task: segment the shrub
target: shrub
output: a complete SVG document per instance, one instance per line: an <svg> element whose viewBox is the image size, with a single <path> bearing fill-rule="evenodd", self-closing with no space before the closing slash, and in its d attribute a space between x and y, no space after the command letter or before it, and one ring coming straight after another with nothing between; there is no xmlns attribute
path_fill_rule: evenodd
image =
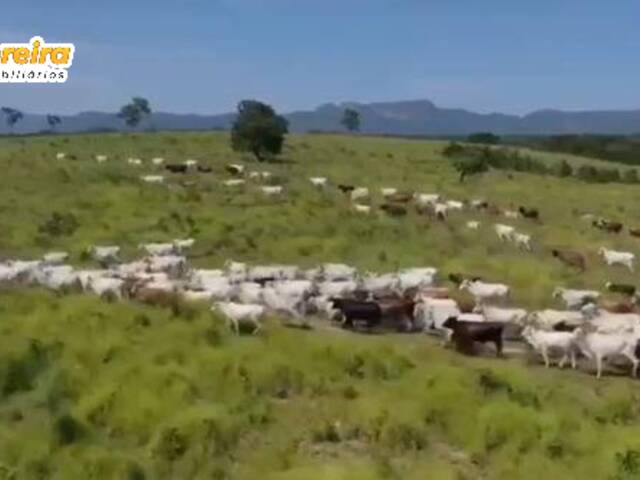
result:
<svg viewBox="0 0 640 480"><path fill-rule="evenodd" d="M47 220L38 227L38 231L42 234L48 235L53 237L68 236L72 235L76 231L79 226L79 223L76 217L71 213L65 213L53 212Z"/></svg>

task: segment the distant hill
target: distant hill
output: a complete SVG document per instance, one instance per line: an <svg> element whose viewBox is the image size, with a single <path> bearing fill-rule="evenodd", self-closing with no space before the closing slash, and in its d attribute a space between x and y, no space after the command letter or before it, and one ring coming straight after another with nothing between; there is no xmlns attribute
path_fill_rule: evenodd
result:
<svg viewBox="0 0 640 480"><path fill-rule="evenodd" d="M340 129L340 119L346 106L361 112L363 133L376 134L433 136L450 135L464 135L480 131L489 131L502 135L586 134L590 133L620 135L640 134L640 110L616 111L589 111L571 112L555 110L541 110L522 116L497 113L483 114L461 109L440 108L429 100L416 100L365 104L358 103L326 104L309 111L297 111L286 114L292 132L323 131L335 131ZM210 115L180 114L158 112L141 128L163 130L193 130L228 129L235 118L233 113ZM83 112L76 115L62 117L63 121L58 130L63 132L100 131L122 129L122 123L114 114L101 112ZM16 127L16 133L32 133L48 129L45 115L27 114ZM4 124L1 131L6 132Z"/></svg>

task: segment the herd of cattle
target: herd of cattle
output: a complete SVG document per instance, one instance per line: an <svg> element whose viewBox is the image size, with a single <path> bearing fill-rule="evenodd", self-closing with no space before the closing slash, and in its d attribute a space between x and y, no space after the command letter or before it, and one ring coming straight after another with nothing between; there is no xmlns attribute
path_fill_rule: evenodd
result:
<svg viewBox="0 0 640 480"><path fill-rule="evenodd" d="M212 309L225 316L231 327L238 333L241 323L249 323L255 332L260 329L262 319L271 313L303 320L312 316L340 322L345 329L389 329L408 332L430 332L440 335L444 342L452 342L460 352L472 354L479 343L494 343L497 355L502 355L503 339L523 339L541 355L549 367L549 354L556 351L562 355L560 367L570 358L574 367L579 353L596 362L598 378L602 371L603 360L623 356L632 363L635 377L640 355L640 315L633 313L633 305L614 313L599 306L600 292L558 288L552 296L565 304L565 310L545 310L533 312L501 306L510 296L509 286L451 273L445 279L453 285L438 284L436 269L431 267L411 268L388 274L359 273L353 266L327 263L307 270L291 265L250 266L244 263L228 261L222 269L201 269L189 267L185 253L194 245L194 239L177 239L172 242L144 244L138 247L146 254L142 259L130 262L120 261L120 248L116 246L93 246L89 252L100 268L77 269L66 263L70 256L65 252L51 252L33 261L11 260L0 263L0 283L35 284L59 292L77 291L88 292L109 300L132 299L149 305L171 307L180 301L210 302ZM636 290L631 286L608 283L606 288L635 300ZM456 300L450 295L452 287L469 292L469 301Z"/></svg>
<svg viewBox="0 0 640 480"><path fill-rule="evenodd" d="M634 377L640 360L640 315L635 313L636 289L633 285L607 283L605 289L625 297L624 301L611 302L596 291L557 288L552 296L566 308L532 312L504 306L510 295L509 285L485 282L482 278L453 273L438 281L436 268L411 268L388 274L359 273L353 266L328 263L307 271L291 265L252 266L229 260L222 269L189 268L185 254L193 245L194 239L177 239L172 242L139 245L146 255L142 260L125 263L120 261L120 248L116 246L94 246L90 254L101 265L101 269L77 270L65 263L69 256L63 252L53 252L36 261L8 261L0 265L0 281L35 283L57 291L75 289L112 299L128 298L158 306L172 306L177 301L205 301L225 317L237 333L241 323L249 323L256 333L261 327L261 319L273 312L303 321L310 316L339 321L345 329L392 329L400 331L436 333L462 353L473 354L481 343L494 343L497 355L502 355L503 339L524 340L550 365L550 353L560 353L560 368L569 360L574 368L579 354L595 361L597 376L602 376L603 361L625 357L631 362ZM445 222L452 212L466 210L481 212L510 219L522 218L537 223L541 222L539 210L525 206L503 209L484 200L459 201L442 199L439 194L404 192L390 186L379 189L384 200L379 209L392 216L406 216L410 203L420 213ZM267 196L282 196L285 187L271 183L272 175L266 171L249 171L241 164L229 164L224 167L230 178L221 181L228 188L242 187L249 180L265 182L259 189ZM370 188L337 183L336 188L350 200L353 212L369 215L372 211ZM507 224L493 222L493 230L500 241L512 243L524 251L532 251L531 236ZM179 164L167 163L160 157L147 162L171 174L208 173L213 170L191 159ZM621 265L633 271L635 258L633 253L603 248L598 253L607 265ZM578 251L554 249L550 253L564 264L582 271L586 269L586 257ZM624 226L620 223L584 214L583 219L605 232L619 234ZM324 190L330 186L327 177L310 177L309 182L315 189ZM164 183L165 177L156 173L139 177L146 183ZM467 229L479 230L480 220L466 222ZM142 159L128 158L129 165L143 165ZM103 164L109 158L98 154L96 161ZM640 230L629 228L631 236L640 236ZM458 294L466 290L466 300Z"/></svg>

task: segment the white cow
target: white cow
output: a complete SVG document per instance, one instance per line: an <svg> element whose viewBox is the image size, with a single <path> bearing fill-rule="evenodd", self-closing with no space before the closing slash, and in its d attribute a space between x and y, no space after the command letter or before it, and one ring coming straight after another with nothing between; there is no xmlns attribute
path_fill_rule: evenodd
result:
<svg viewBox="0 0 640 480"><path fill-rule="evenodd" d="M587 303L596 303L600 297L600 293L598 291L590 290L580 290L557 287L553 292L552 297L558 299L562 299L565 303L568 309L578 309Z"/></svg>
<svg viewBox="0 0 640 480"><path fill-rule="evenodd" d="M626 266L629 270L633 272L634 268L635 254L628 252L617 251L608 249L601 247L598 252L603 258L605 262L608 266L619 265Z"/></svg>
<svg viewBox="0 0 640 480"><path fill-rule="evenodd" d="M255 304L240 304L232 302L216 302L212 308L212 310L221 312L226 317L232 328L238 335L239 333L240 322L250 322L254 327L253 334L256 334L261 328L260 320L265 314L265 308L263 305Z"/></svg>
<svg viewBox="0 0 640 480"><path fill-rule="evenodd" d="M149 243L147 244L139 244L138 248L145 251L150 255L155 256L164 256L171 255L175 253L175 247L173 243Z"/></svg>
<svg viewBox="0 0 640 480"><path fill-rule="evenodd" d="M246 183L244 179L230 179L222 182L224 186L229 187L237 187L242 186Z"/></svg>
<svg viewBox="0 0 640 480"><path fill-rule="evenodd" d="M632 376L636 378L639 361L635 354L638 342L638 335L620 334L612 334L596 332L589 332L584 329L577 329L577 344L584 355L591 359L595 359L596 365L596 377L601 379L603 361L615 356L625 356L632 364Z"/></svg>
<svg viewBox="0 0 640 480"><path fill-rule="evenodd" d="M107 161L108 160L108 156L106 155L96 155L95 158L98 163L103 163Z"/></svg>
<svg viewBox="0 0 640 480"><path fill-rule="evenodd" d="M515 231L512 238L517 247L527 251L532 251L531 244L531 235L520 233Z"/></svg>
<svg viewBox="0 0 640 480"><path fill-rule="evenodd" d="M89 277L87 283L87 289L102 298L108 295L112 295L119 300L123 298L124 282L122 279L98 276L99 277Z"/></svg>
<svg viewBox="0 0 640 480"><path fill-rule="evenodd" d="M487 321L493 322L506 323L517 325L522 324L527 317L527 311L523 309L513 308L506 308L484 305L479 305L474 308L474 312L483 314Z"/></svg>
<svg viewBox="0 0 640 480"><path fill-rule="evenodd" d="M357 272L356 268L345 264L335 263L324 263L320 268L322 277L327 281L348 280L353 279Z"/></svg>
<svg viewBox="0 0 640 480"><path fill-rule="evenodd" d="M514 227L502 224L495 224L494 229L496 233L501 241L511 241L515 232L515 228Z"/></svg>
<svg viewBox="0 0 640 480"><path fill-rule="evenodd" d="M370 194L368 188L364 187L357 187L351 192L350 197L353 202L359 200L368 198Z"/></svg>
<svg viewBox="0 0 640 480"><path fill-rule="evenodd" d="M174 251L180 253L184 251L185 250L191 249L195 243L195 239L191 238L188 238L184 239L174 239L172 243L173 243Z"/></svg>
<svg viewBox="0 0 640 480"><path fill-rule="evenodd" d="M159 166L163 164L164 162L164 158L156 157L151 160L153 165L155 166Z"/></svg>
<svg viewBox="0 0 640 480"><path fill-rule="evenodd" d="M328 181L326 177L310 177L309 179L312 185L317 188L321 189L325 187L327 185L327 181Z"/></svg>
<svg viewBox="0 0 640 480"><path fill-rule="evenodd" d="M545 310L532 312L527 318L526 322L534 326L538 329L552 330L557 325L562 323L568 326L579 326L583 324L584 317L581 311L565 311L559 310L547 309Z"/></svg>
<svg viewBox="0 0 640 480"><path fill-rule="evenodd" d="M99 262L110 263L114 263L119 261L120 246L94 246L89 250L92 256L95 260Z"/></svg>
<svg viewBox="0 0 640 480"><path fill-rule="evenodd" d="M56 158L57 160L61 160L65 159L66 155L65 153L59 152L56 154Z"/></svg>
<svg viewBox="0 0 640 480"><path fill-rule="evenodd" d="M344 297L349 295L356 291L358 287L358 283L353 280L342 280L340 281L328 281L319 283L317 286L319 292L322 296L331 297Z"/></svg>
<svg viewBox="0 0 640 480"><path fill-rule="evenodd" d="M442 326L449 317L458 317L461 313L459 308L455 300L446 298L445 299L437 298L425 298L423 297L420 302L417 302L414 308L414 322L426 330L431 329L443 334L443 341L448 341L453 331Z"/></svg>
<svg viewBox="0 0 640 480"><path fill-rule="evenodd" d="M467 280L462 281L459 288L462 290L467 290L474 298L477 303L482 303L488 299L493 298L500 298L509 297L510 289L507 285L496 283L486 283L479 280Z"/></svg>
<svg viewBox="0 0 640 480"><path fill-rule="evenodd" d="M573 370L576 368L576 354L578 350L577 337L577 332L559 332L536 329L531 326L527 326L523 331L522 336L532 347L536 351L542 355L546 368L550 367L549 352L555 350L560 351L563 355L558 365L562 369L566 361L570 358Z"/></svg>
<svg viewBox="0 0 640 480"><path fill-rule="evenodd" d="M397 188L390 187L380 188L381 194L385 197L389 197L396 194L398 190L397 189Z"/></svg>
<svg viewBox="0 0 640 480"><path fill-rule="evenodd" d="M145 175L140 177L141 180L146 183L153 184L159 184L164 183L164 176L160 175Z"/></svg>
<svg viewBox="0 0 640 480"><path fill-rule="evenodd" d="M449 210L455 210L460 211L464 209L464 203L459 201L449 200L445 202L446 205Z"/></svg>
<svg viewBox="0 0 640 480"><path fill-rule="evenodd" d="M237 298L239 302L246 304L250 304L252 303L257 304L262 302L262 285L258 283L252 282L242 282L235 286L233 296Z"/></svg>
<svg viewBox="0 0 640 480"><path fill-rule="evenodd" d="M440 198L440 195L436 194L419 193L415 193L414 196L417 205L423 207L432 206L439 202Z"/></svg>
<svg viewBox="0 0 640 480"><path fill-rule="evenodd" d="M356 213L365 214L370 214L371 212L371 206L355 203L357 204L353 204L353 208Z"/></svg>
<svg viewBox="0 0 640 480"><path fill-rule="evenodd" d="M69 256L68 252L50 252L43 255L42 259L44 264L51 265L59 265L63 263L68 260Z"/></svg>
<svg viewBox="0 0 640 480"><path fill-rule="evenodd" d="M480 222L478 221L469 221L466 223L466 227L469 229L474 230L478 230L480 226Z"/></svg>
<svg viewBox="0 0 640 480"><path fill-rule="evenodd" d="M262 186L261 189L262 193L268 196L278 196L282 194L283 192L283 187L281 186Z"/></svg>

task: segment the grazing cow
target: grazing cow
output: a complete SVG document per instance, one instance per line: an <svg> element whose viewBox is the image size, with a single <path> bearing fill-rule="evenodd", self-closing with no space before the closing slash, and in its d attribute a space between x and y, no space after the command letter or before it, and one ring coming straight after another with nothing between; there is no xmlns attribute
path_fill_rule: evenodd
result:
<svg viewBox="0 0 640 480"><path fill-rule="evenodd" d="M479 210L486 209L489 207L489 203L485 200L479 199L475 199L471 201L471 206L474 208Z"/></svg>
<svg viewBox="0 0 640 480"><path fill-rule="evenodd" d="M326 177L310 177L309 180L313 186L319 189L320 189L324 188L327 184L327 180L328 181Z"/></svg>
<svg viewBox="0 0 640 480"><path fill-rule="evenodd" d="M50 252L41 257L44 264L52 266L53 265L60 265L67 261L70 255L66 252Z"/></svg>
<svg viewBox="0 0 640 480"><path fill-rule="evenodd" d="M245 180L243 179L230 179L222 182L224 186L229 187L235 187L244 186L245 184Z"/></svg>
<svg viewBox="0 0 640 480"><path fill-rule="evenodd" d="M539 212L537 209L533 208L529 208L522 206L518 207L518 211L522 217L533 220L539 220Z"/></svg>
<svg viewBox="0 0 640 480"><path fill-rule="evenodd" d="M145 175L140 177L141 180L146 183L153 184L159 184L164 183L164 176L158 175Z"/></svg>
<svg viewBox="0 0 640 480"><path fill-rule="evenodd" d="M447 204L443 203L435 203L433 206L433 212L437 219L443 221L447 219L448 215L449 208Z"/></svg>
<svg viewBox="0 0 640 480"><path fill-rule="evenodd" d="M546 368L550 367L549 352L555 350L561 352L563 356L557 365L562 369L566 361L570 358L572 368L576 369L576 354L578 350L577 341L577 332L555 331L548 331L534 328L528 325L523 331L522 336L533 349L542 355Z"/></svg>
<svg viewBox="0 0 640 480"><path fill-rule="evenodd" d="M145 251L150 255L155 256L162 256L171 255L175 253L175 247L173 243L150 243L148 244L139 244L138 248Z"/></svg>
<svg viewBox="0 0 640 480"><path fill-rule="evenodd" d="M138 158L128 158L127 163L128 161L128 164L137 166L142 165L142 160Z"/></svg>
<svg viewBox="0 0 640 480"><path fill-rule="evenodd" d="M494 283L487 283L477 280L464 280L459 287L460 290L466 290L473 296L476 303L480 304L489 299L509 297L510 289L507 285Z"/></svg>
<svg viewBox="0 0 640 480"><path fill-rule="evenodd" d="M449 200L445 202L445 203L448 209L451 210L462 211L464 208L464 203L459 201Z"/></svg>
<svg viewBox="0 0 640 480"><path fill-rule="evenodd" d="M404 216L407 214L407 210L404 206L391 203L387 203L380 206L380 209L384 211L391 216Z"/></svg>
<svg viewBox="0 0 640 480"><path fill-rule="evenodd" d="M151 161L154 166L159 166L163 164L164 163L164 159L159 157L155 157L157 158L153 158Z"/></svg>
<svg viewBox="0 0 640 480"><path fill-rule="evenodd" d="M570 326L572 330L583 324L585 320L581 311L566 311L547 309L540 311L532 312L525 321L526 324L532 325L539 329L543 329L548 331L552 330L556 330L558 325Z"/></svg>
<svg viewBox="0 0 640 480"><path fill-rule="evenodd" d="M417 205L424 208L425 207L432 206L439 202L441 197L437 194L417 193L413 195Z"/></svg>
<svg viewBox="0 0 640 480"><path fill-rule="evenodd" d="M355 276L357 272L356 268L345 264L337 263L324 263L320 268L320 272L325 281L352 280Z"/></svg>
<svg viewBox="0 0 640 480"><path fill-rule="evenodd" d="M584 328L576 329L576 342L582 353L590 359L595 359L596 365L596 377L601 379L603 361L615 356L625 356L632 364L632 370L631 375L636 378L639 362L637 353L638 351L638 339L636 335L602 333Z"/></svg>
<svg viewBox="0 0 640 480"><path fill-rule="evenodd" d="M355 201L368 198L370 194L368 188L364 187L358 187L351 191L350 195L351 201L355 202Z"/></svg>
<svg viewBox="0 0 640 480"><path fill-rule="evenodd" d="M496 233L501 241L511 241L515 233L515 229L514 227L502 224L495 224L494 229Z"/></svg>
<svg viewBox="0 0 640 480"><path fill-rule="evenodd" d="M620 233L623 228L623 223L608 220L606 219L600 218L593 221L592 224L595 227L601 230L612 233Z"/></svg>
<svg viewBox="0 0 640 480"><path fill-rule="evenodd" d="M107 264L117 263L119 260L120 246L94 246L90 248L90 253L95 260L102 264Z"/></svg>
<svg viewBox="0 0 640 480"><path fill-rule="evenodd" d="M262 186L261 189L262 193L268 196L278 196L282 194L283 192L283 187L281 186Z"/></svg>
<svg viewBox="0 0 640 480"><path fill-rule="evenodd" d="M502 338L504 324L492 322L470 322L459 320L456 316L451 316L444 322L443 327L447 328L453 331L451 338L456 347L456 350L467 355L471 355L475 353L475 343L494 343L496 350L496 356L502 356L503 339Z"/></svg>
<svg viewBox="0 0 640 480"><path fill-rule="evenodd" d="M186 239L174 239L172 243L174 248L175 253L181 253L185 250L192 248L196 241L192 238L188 238Z"/></svg>
<svg viewBox="0 0 640 480"><path fill-rule="evenodd" d="M569 289L558 287L553 292L552 297L557 299L558 298L562 299L565 303L568 309L578 309L587 304L597 302L600 297L600 293L592 290L581 290Z"/></svg>
<svg viewBox="0 0 640 480"><path fill-rule="evenodd" d="M65 153L60 152L56 154L56 158L57 160L61 160L65 159L66 155Z"/></svg>
<svg viewBox="0 0 640 480"><path fill-rule="evenodd" d="M513 240L517 247L527 251L532 251L531 244L531 235L521 233L517 232L513 232Z"/></svg>
<svg viewBox="0 0 640 480"><path fill-rule="evenodd" d="M413 314L415 323L419 326L426 330L434 330L442 334L444 343L448 342L452 333L450 329L445 328L444 324L447 319L451 317L456 317L461 314L459 307L455 300L447 298L432 298L421 296L420 301L416 303Z"/></svg>
<svg viewBox="0 0 640 480"><path fill-rule="evenodd" d="M390 187L380 188L381 193L385 198L395 194L398 192L397 188Z"/></svg>
<svg viewBox="0 0 640 480"><path fill-rule="evenodd" d="M189 167L185 164L166 164L164 167L166 170L172 173L183 173L181 174L187 173Z"/></svg>
<svg viewBox="0 0 640 480"><path fill-rule="evenodd" d="M605 288L611 292L618 293L629 296L634 296L637 290L634 285L626 284L621 284L609 282L605 282Z"/></svg>
<svg viewBox="0 0 640 480"><path fill-rule="evenodd" d="M342 193L347 194L348 194L354 191L356 187L352 185L340 184L338 184L337 187Z"/></svg>
<svg viewBox="0 0 640 480"><path fill-rule="evenodd" d="M478 221L469 221L466 223L466 227L469 229L474 230L478 230L480 226L480 222Z"/></svg>
<svg viewBox="0 0 640 480"><path fill-rule="evenodd" d="M527 317L527 311L523 309L511 308L505 308L483 305L477 305L472 312L482 314L487 321L492 322L519 325L523 323Z"/></svg>
<svg viewBox="0 0 640 480"><path fill-rule="evenodd" d="M225 170L232 175L236 176L240 176L244 174L245 170L245 166L238 164L228 164L225 166Z"/></svg>
<svg viewBox="0 0 640 480"><path fill-rule="evenodd" d="M586 270L586 261L584 255L578 252L571 250L564 250L552 249L552 255L566 265L572 267L576 268L583 272Z"/></svg>
<svg viewBox="0 0 640 480"><path fill-rule="evenodd" d="M329 298L333 308L337 309L342 315L343 319L342 323L344 327L354 327L356 321L363 321L368 328L374 327L380 323L382 316L382 310L379 304L375 302L361 301L347 299L333 298Z"/></svg>
<svg viewBox="0 0 640 480"><path fill-rule="evenodd" d="M240 324L243 322L248 322L252 324L254 328L252 334L255 334L259 332L261 328L260 320L265 314L266 310L263 305L255 304L240 304L232 302L216 302L212 308L212 310L221 312L227 319L232 329L236 334L240 334Z"/></svg>
<svg viewBox="0 0 640 480"><path fill-rule="evenodd" d="M213 171L212 167L208 166L201 165L197 165L197 171L201 173L210 173Z"/></svg>
<svg viewBox="0 0 640 480"><path fill-rule="evenodd" d="M194 159L188 159L186 160L185 160L184 164L187 168L191 169L198 166L198 161Z"/></svg>
<svg viewBox="0 0 640 480"><path fill-rule="evenodd" d="M626 266L632 273L634 269L635 254L628 252L624 252L607 249L605 247L601 247L598 251L598 254L602 256L605 262L609 266L615 265L619 265Z"/></svg>
<svg viewBox="0 0 640 480"><path fill-rule="evenodd" d="M234 296L240 303L249 304L253 303L258 304L262 302L262 285L257 282L240 282L236 287L234 291Z"/></svg>
<svg viewBox="0 0 640 480"><path fill-rule="evenodd" d="M509 210L505 210L503 213L505 217L512 219L516 219L519 218L519 214L517 211Z"/></svg>
<svg viewBox="0 0 640 480"><path fill-rule="evenodd" d="M357 204L353 204L353 208L354 212L362 214L370 214L371 212L371 206L367 205L359 204L355 203Z"/></svg>
<svg viewBox="0 0 640 480"><path fill-rule="evenodd" d="M640 229L636 229L629 227L629 231L630 235L637 238L640 237Z"/></svg>
<svg viewBox="0 0 640 480"><path fill-rule="evenodd" d="M95 158L98 163L103 163L107 161L108 159L109 158L105 155L96 155Z"/></svg>

